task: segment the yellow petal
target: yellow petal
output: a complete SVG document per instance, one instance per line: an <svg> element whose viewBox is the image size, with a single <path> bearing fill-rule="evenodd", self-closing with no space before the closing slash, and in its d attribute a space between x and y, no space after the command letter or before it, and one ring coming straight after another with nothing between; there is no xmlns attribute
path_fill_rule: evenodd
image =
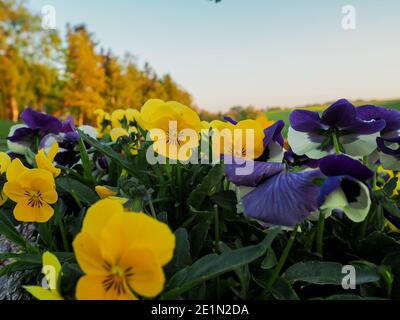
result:
<svg viewBox="0 0 400 320"><path fill-rule="evenodd" d="M115 196L117 193L114 191L104 186L96 186L95 189L96 193L98 194L101 199L104 199L111 196Z"/></svg>
<svg viewBox="0 0 400 320"><path fill-rule="evenodd" d="M165 282L165 278L163 270L153 253L150 250L137 248L129 251L125 254L121 260L121 266L125 269L129 267L133 270L133 275L127 278L129 285L135 292L144 297L149 298L157 296L162 292Z"/></svg>
<svg viewBox="0 0 400 320"><path fill-rule="evenodd" d="M89 208L87 212L83 222L82 231L89 233L92 237L96 238L99 234L99 230L105 227L109 219L114 215L123 213L123 208L122 204L118 201L108 199L104 199L97 202Z"/></svg>
<svg viewBox="0 0 400 320"><path fill-rule="evenodd" d="M111 115L111 120L113 128L121 128L122 126L121 122L126 115L125 110L121 109L116 109L118 110L113 111Z"/></svg>
<svg viewBox="0 0 400 320"><path fill-rule="evenodd" d="M162 100L158 99L150 99L143 105L140 111L140 117L138 117L137 121L139 125L143 128L149 131L152 127L152 119L154 115L158 113L159 109L161 109L164 103L166 103Z"/></svg>
<svg viewBox="0 0 400 320"><path fill-rule="evenodd" d="M13 212L16 220L24 222L38 222L42 223L46 222L53 216L54 212L53 208L47 203L43 202L41 207L34 206L32 207L28 205L26 200L26 202L19 202L15 207Z"/></svg>
<svg viewBox="0 0 400 320"><path fill-rule="evenodd" d="M50 290L43 288L39 286L23 286L23 288L29 292L32 296L39 300L64 300L62 296L55 290Z"/></svg>
<svg viewBox="0 0 400 320"><path fill-rule="evenodd" d="M59 279L59 278L61 271L61 265L58 259L55 255L48 251L46 251L42 256L42 264L44 269L46 265L47 266L54 268L55 276L55 277L54 281L57 286ZM49 278L50 274L46 275L47 283L50 284L52 280L52 279Z"/></svg>
<svg viewBox="0 0 400 320"><path fill-rule="evenodd" d="M126 110L126 117L129 125L129 122L133 122L138 121L135 119L139 118L140 114L140 112L138 110L129 108L127 109Z"/></svg>
<svg viewBox="0 0 400 320"><path fill-rule="evenodd" d="M52 204L56 203L58 199L58 195L55 189L54 189L47 191L43 191L42 193L42 197L44 201L50 204Z"/></svg>
<svg viewBox="0 0 400 320"><path fill-rule="evenodd" d="M26 194L25 196L24 191L19 183L15 181L9 181L4 184L3 191L12 201L17 202L21 201L25 201L26 197Z"/></svg>
<svg viewBox="0 0 400 320"><path fill-rule="evenodd" d="M59 148L57 141L55 141L50 148L50 149L47 155L48 159L52 162L53 162L55 157L58 152Z"/></svg>
<svg viewBox="0 0 400 320"><path fill-rule="evenodd" d="M29 169L24 166L21 161L17 158L12 161L7 170L6 176L8 181L15 181L23 174L29 170Z"/></svg>
<svg viewBox="0 0 400 320"><path fill-rule="evenodd" d="M114 217L110 220L103 232L102 237L102 247L105 253L110 254L110 257L119 257L129 249L138 248L143 248L151 250L155 255L160 265L162 266L168 263L172 258L175 246L175 236L166 224L161 222L142 213L135 213L129 212Z"/></svg>
<svg viewBox="0 0 400 320"><path fill-rule="evenodd" d="M55 177L57 177L61 172L60 168L56 168L49 156L46 156L43 149L40 149L35 157L35 159L36 163L39 169L45 170L49 172ZM52 158L54 159L55 154ZM55 145L54 143L53 146Z"/></svg>
<svg viewBox="0 0 400 320"><path fill-rule="evenodd" d="M89 233L81 232L74 238L73 245L75 256L82 270L86 273L94 275L102 275L107 274L105 270L102 266L104 262L99 244L97 240L89 235Z"/></svg>
<svg viewBox="0 0 400 320"><path fill-rule="evenodd" d="M3 173L7 171L7 169L10 165L11 164L11 160L7 153L3 152L0 152L0 173Z"/></svg>
<svg viewBox="0 0 400 320"><path fill-rule="evenodd" d="M123 128L113 128L110 133L111 140L114 142L118 140L118 138L122 137L123 136L129 136L129 134L127 130Z"/></svg>
<svg viewBox="0 0 400 320"><path fill-rule="evenodd" d="M124 284L124 292L118 295L116 291L111 288L110 290L106 291L103 282L106 278L102 276L85 275L79 279L76 289L76 298L79 300L136 300L137 298L132 294L128 288Z"/></svg>

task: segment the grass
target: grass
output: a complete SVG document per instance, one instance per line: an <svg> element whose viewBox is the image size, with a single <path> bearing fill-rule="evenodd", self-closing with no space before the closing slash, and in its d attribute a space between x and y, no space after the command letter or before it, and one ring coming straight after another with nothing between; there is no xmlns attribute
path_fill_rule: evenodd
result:
<svg viewBox="0 0 400 320"><path fill-rule="evenodd" d="M5 151L7 150L6 137L8 136L9 130L12 124L12 122L7 120L4 120L0 119L0 151Z"/></svg>
<svg viewBox="0 0 400 320"><path fill-rule="evenodd" d="M284 120L286 124L282 134L286 137L289 124L289 115L293 109L284 109L267 111L266 114L267 117L272 120ZM384 100L382 101L379 100L375 101L356 101L353 103L357 106L361 105L370 104L384 106L388 108L400 110L400 100ZM299 109L309 110L316 111L322 111L329 106L328 104L320 105L315 105L296 108Z"/></svg>

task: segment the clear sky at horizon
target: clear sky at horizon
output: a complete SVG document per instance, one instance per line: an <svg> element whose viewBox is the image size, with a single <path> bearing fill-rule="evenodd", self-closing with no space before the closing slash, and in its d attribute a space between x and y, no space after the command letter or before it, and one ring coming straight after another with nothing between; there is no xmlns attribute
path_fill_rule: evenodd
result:
<svg viewBox="0 0 400 320"><path fill-rule="evenodd" d="M254 105L258 107L277 106L294 106L317 102L323 102L345 97L351 99L376 99L400 97L400 1L396 0L302 0L223 0L218 4L205 0L29 0L29 6L38 13L42 6L49 4L56 8L58 28L64 33L67 21L72 24L85 23L94 34L101 46L121 56L127 51L138 57L140 66L147 60L158 74L170 73L177 82L192 94L197 105L202 108L213 111L223 111L234 105ZM355 30L344 30L341 26L343 15L341 11L344 5L353 5L356 10L357 24Z"/></svg>

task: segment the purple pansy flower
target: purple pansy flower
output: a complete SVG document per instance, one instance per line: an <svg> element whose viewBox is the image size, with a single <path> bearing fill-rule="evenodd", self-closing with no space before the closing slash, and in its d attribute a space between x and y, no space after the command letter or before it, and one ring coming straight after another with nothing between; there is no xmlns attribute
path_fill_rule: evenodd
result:
<svg viewBox="0 0 400 320"><path fill-rule="evenodd" d="M315 179L324 177L319 170L306 171L302 172L284 172L285 166L283 163L254 161L232 158L225 164L227 179L235 184L237 188L238 195L244 208L244 214L255 219L264 225L279 225L292 227L301 222L317 209L317 197L319 190L318 184L313 183Z"/></svg>
<svg viewBox="0 0 400 320"><path fill-rule="evenodd" d="M26 124L21 124L13 126L7 139L10 143L9 146L15 153L23 154L26 148L31 148L36 137L41 141L47 134L55 134L75 132L72 115L63 122L53 116L27 108L21 114L20 118ZM23 148L19 147L23 145Z"/></svg>
<svg viewBox="0 0 400 320"><path fill-rule="evenodd" d="M380 152L379 154L381 162L384 168L397 171L400 170L400 113L398 110L388 109L381 106L365 105L357 108L357 115L361 118L367 121L376 120L383 120L386 122L386 126L381 130L380 135L377 139L377 143Z"/></svg>
<svg viewBox="0 0 400 320"><path fill-rule="evenodd" d="M321 186L318 196L318 205L323 213L327 216L331 214L332 210L341 210L351 220L355 222L360 222L365 219L369 211L371 203L370 192L366 183L373 175L372 171L360 162L345 155L330 155L321 159L319 166L322 173L328 177Z"/></svg>
<svg viewBox="0 0 400 320"><path fill-rule="evenodd" d="M342 99L334 103L323 112L321 116L317 112L306 110L296 110L291 113L290 118L290 126L288 134L288 141L293 151L299 155L306 155L310 158L315 159L319 159L335 152L335 145L348 154L354 156L362 156L371 154L377 148L376 139L380 132L385 126L385 120L381 119L377 120L373 119L369 120L365 120L358 116L355 108L348 100Z"/></svg>

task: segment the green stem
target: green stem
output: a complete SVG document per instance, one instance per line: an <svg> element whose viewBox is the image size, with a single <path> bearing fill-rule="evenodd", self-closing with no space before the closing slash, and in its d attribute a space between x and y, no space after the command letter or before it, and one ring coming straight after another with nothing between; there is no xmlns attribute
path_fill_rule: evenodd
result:
<svg viewBox="0 0 400 320"><path fill-rule="evenodd" d="M70 193L78 205L80 209L83 209L83 206L81 202L77 196L75 192L75 190L71 190Z"/></svg>
<svg viewBox="0 0 400 320"><path fill-rule="evenodd" d="M219 218L219 212L218 207L216 204L214 207L215 216L214 214L214 223L215 241L215 249L216 253L220 253L219 242L220 244L220 235Z"/></svg>
<svg viewBox="0 0 400 320"><path fill-rule="evenodd" d="M325 215L321 212L320 211L317 227L317 236L316 240L317 240L316 246L317 248L317 252L322 259L323 257L323 239L325 223Z"/></svg>
<svg viewBox="0 0 400 320"><path fill-rule="evenodd" d="M333 132L332 137L334 146L336 154L341 154L341 152L339 143L338 138L335 132L334 134Z"/></svg>
<svg viewBox="0 0 400 320"><path fill-rule="evenodd" d="M151 195L149 196L150 198L149 203L151 214L153 217L153 218L157 219L156 213L154 207L151 197Z"/></svg>
<svg viewBox="0 0 400 320"><path fill-rule="evenodd" d="M298 229L298 226L295 226L294 230L293 230L289 239L279 259L278 263L275 268L269 280L266 285L264 291L263 289L262 297L267 297L276 280L280 273L287 259L295 240Z"/></svg>
<svg viewBox="0 0 400 320"><path fill-rule="evenodd" d="M65 251L68 252L70 251L70 247L67 238L67 236L63 221L64 220L60 219L59 224L61 234L62 238L63 246Z"/></svg>

